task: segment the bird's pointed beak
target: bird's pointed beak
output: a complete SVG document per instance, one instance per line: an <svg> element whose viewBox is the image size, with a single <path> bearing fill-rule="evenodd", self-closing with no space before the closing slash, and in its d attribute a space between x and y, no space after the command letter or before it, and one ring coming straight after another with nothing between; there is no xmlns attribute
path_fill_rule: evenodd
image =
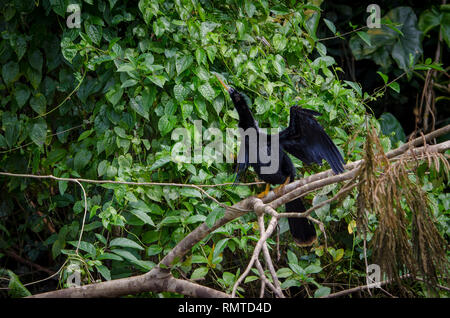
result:
<svg viewBox="0 0 450 318"><path fill-rule="evenodd" d="M230 87L223 82L219 77L217 74L214 74L221 84L227 91L228 93L230 89Z"/></svg>

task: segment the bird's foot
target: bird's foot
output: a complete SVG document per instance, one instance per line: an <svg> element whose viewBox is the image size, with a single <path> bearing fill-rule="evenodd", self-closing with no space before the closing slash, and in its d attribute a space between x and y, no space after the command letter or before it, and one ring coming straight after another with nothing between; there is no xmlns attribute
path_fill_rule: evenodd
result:
<svg viewBox="0 0 450 318"><path fill-rule="evenodd" d="M284 188L290 181L290 177L288 176L284 183L280 185L274 189L274 193L277 195L279 195Z"/></svg>
<svg viewBox="0 0 450 318"><path fill-rule="evenodd" d="M263 198L269 193L270 189L270 184L266 183L266 187L264 191L258 194L257 197L258 198L262 199Z"/></svg>

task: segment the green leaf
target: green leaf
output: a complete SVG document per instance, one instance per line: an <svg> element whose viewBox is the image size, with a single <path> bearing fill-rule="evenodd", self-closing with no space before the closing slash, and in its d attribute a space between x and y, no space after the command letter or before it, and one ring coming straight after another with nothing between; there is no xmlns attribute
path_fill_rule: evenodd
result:
<svg viewBox="0 0 450 318"><path fill-rule="evenodd" d="M19 73L19 66L16 62L10 61L2 66L2 75L4 82L8 85L15 81L18 77Z"/></svg>
<svg viewBox="0 0 450 318"><path fill-rule="evenodd" d="M35 49L30 54L29 53L28 60L31 66L35 69L40 72L42 71L43 61L43 56L40 50L39 49Z"/></svg>
<svg viewBox="0 0 450 318"><path fill-rule="evenodd" d="M141 210L138 210L134 209L130 211L131 213L143 221L143 222L152 226L156 226L155 225L151 218L148 214Z"/></svg>
<svg viewBox="0 0 450 318"><path fill-rule="evenodd" d="M202 267L195 269L190 278L192 280L194 280L202 278L206 276L208 272L208 268L206 267Z"/></svg>
<svg viewBox="0 0 450 318"><path fill-rule="evenodd" d="M281 285L281 288L284 289L286 289L292 287L300 287L301 285L301 284L300 280L296 279L287 279L289 280L285 280Z"/></svg>
<svg viewBox="0 0 450 318"><path fill-rule="evenodd" d="M405 142L406 140L406 136L402 127L400 123L395 117L395 116L390 113L384 113L379 117L380 126L382 133L390 138L391 142L394 146L398 141Z"/></svg>
<svg viewBox="0 0 450 318"><path fill-rule="evenodd" d="M222 208L217 208L208 214L208 215L205 221L206 225L211 229L216 222L216 221L223 217L224 213L224 209Z"/></svg>
<svg viewBox="0 0 450 318"><path fill-rule="evenodd" d="M289 13L291 11L285 5L281 4L278 4L270 7L270 11L276 15L285 15Z"/></svg>
<svg viewBox="0 0 450 318"><path fill-rule="evenodd" d="M224 238L226 239L221 239L215 246L215 247L212 258L213 259L217 258L223 251L227 245L229 238Z"/></svg>
<svg viewBox="0 0 450 318"><path fill-rule="evenodd" d="M182 116L185 121L191 114L193 110L193 106L191 102L187 101L183 101L181 104Z"/></svg>
<svg viewBox="0 0 450 318"><path fill-rule="evenodd" d="M79 136L79 137L77 141L79 142L85 139L91 135L94 131L94 129L90 129L85 131Z"/></svg>
<svg viewBox="0 0 450 318"><path fill-rule="evenodd" d="M84 251L93 256L94 258L96 255L96 250L95 246L91 243L83 241L81 241L79 245L79 249ZM75 249L78 245L78 241L69 241L68 243L75 247Z"/></svg>
<svg viewBox="0 0 450 318"><path fill-rule="evenodd" d="M448 11L442 13L441 26L441 32L443 36L443 38L447 45L447 47L450 47L450 12ZM442 9L442 4L441 6L441 11Z"/></svg>
<svg viewBox="0 0 450 318"><path fill-rule="evenodd" d="M47 101L44 95L40 93L38 93L30 99L30 105L33 110L40 115L44 114L46 110L46 107Z"/></svg>
<svg viewBox="0 0 450 318"><path fill-rule="evenodd" d="M331 251L329 248L329 251L333 258L333 261L336 262L340 260L344 255L344 251L341 247L341 249L335 250L331 249Z"/></svg>
<svg viewBox="0 0 450 318"><path fill-rule="evenodd" d="M148 79L158 86L162 88L167 80L164 76L158 75L152 75L148 76Z"/></svg>
<svg viewBox="0 0 450 318"><path fill-rule="evenodd" d="M167 216L169 217L165 217L158 225L158 227L160 227L164 225L176 224L180 223L180 217L176 216Z"/></svg>
<svg viewBox="0 0 450 318"><path fill-rule="evenodd" d="M138 81L134 79L130 79L126 80L126 81L122 83L121 88L126 88L134 86L138 83Z"/></svg>
<svg viewBox="0 0 450 318"><path fill-rule="evenodd" d="M377 75L378 73L382 78L384 82L384 84L387 84L388 80L388 76L385 74L379 71L377 71Z"/></svg>
<svg viewBox="0 0 450 318"><path fill-rule="evenodd" d="M7 148L8 145L4 136L0 134L0 148Z"/></svg>
<svg viewBox="0 0 450 318"><path fill-rule="evenodd" d="M432 29L440 25L441 23L441 16L439 12L435 9L433 8L432 10L428 9L422 12L419 19L418 25L420 30L422 30L425 36L431 29Z"/></svg>
<svg viewBox="0 0 450 318"><path fill-rule="evenodd" d="M178 57L177 56L175 64L176 70L178 75L182 73L184 71L189 68L193 61L193 57L190 55L183 55Z"/></svg>
<svg viewBox="0 0 450 318"><path fill-rule="evenodd" d="M97 265L95 266L98 271L107 281L111 280L111 275L110 271L106 266L102 265Z"/></svg>
<svg viewBox="0 0 450 318"><path fill-rule="evenodd" d="M189 89L184 87L182 84L178 84L173 87L174 95L174 96L177 101L180 102L184 101L187 96L189 93Z"/></svg>
<svg viewBox="0 0 450 318"><path fill-rule="evenodd" d="M238 40L242 40L244 36L245 32L245 24L240 21L236 21L236 28L237 30Z"/></svg>
<svg viewBox="0 0 450 318"><path fill-rule="evenodd" d="M398 82L393 82L389 84L388 87L389 87L395 91L395 92L400 93L400 87Z"/></svg>
<svg viewBox="0 0 450 318"><path fill-rule="evenodd" d="M271 105L271 103L266 99L261 96L258 96L255 100L256 112L258 115L266 113L270 109Z"/></svg>
<svg viewBox="0 0 450 318"><path fill-rule="evenodd" d="M368 33L360 31L356 32L359 37L369 46L371 46L371 43L370 38L368 34Z"/></svg>
<svg viewBox="0 0 450 318"><path fill-rule="evenodd" d="M156 245L152 245L147 248L147 256L152 256L160 254L163 250L163 247L160 246L155 244Z"/></svg>
<svg viewBox="0 0 450 318"><path fill-rule="evenodd" d="M278 76L281 77L284 73L285 67L285 63L284 59L281 56L277 54L275 58L272 62L273 65Z"/></svg>
<svg viewBox="0 0 450 318"><path fill-rule="evenodd" d="M83 168L87 166L90 161L92 157L92 152L89 151L85 149L80 150L82 151L77 152L74 158L74 168L77 172L81 172L83 169Z"/></svg>
<svg viewBox="0 0 450 318"><path fill-rule="evenodd" d="M320 18L320 14L319 12L315 12L304 22L304 26L306 30L313 40L317 40L316 33L318 26L318 25Z"/></svg>
<svg viewBox="0 0 450 318"><path fill-rule="evenodd" d="M250 275L252 276L247 276L244 281L244 283L248 283L259 279L259 277L258 276Z"/></svg>
<svg viewBox="0 0 450 318"><path fill-rule="evenodd" d="M19 61L20 61L26 52L27 48L27 40L25 36L23 35L18 35L17 37L13 37L10 41L10 43L17 55Z"/></svg>
<svg viewBox="0 0 450 318"><path fill-rule="evenodd" d="M207 54L208 58L212 64L213 62L214 64L215 57L217 53L217 47L215 46L208 46L206 49Z"/></svg>
<svg viewBox="0 0 450 318"><path fill-rule="evenodd" d="M212 102L215 97L215 92L214 90L209 83L210 82L206 82L206 83L198 87L198 90L205 99L211 102Z"/></svg>
<svg viewBox="0 0 450 318"><path fill-rule="evenodd" d="M146 103L143 102L143 99L141 95L139 95L134 98L131 98L130 101L130 105L132 109L136 111L136 113L145 118L148 120L149 118L149 109L150 105Z"/></svg>
<svg viewBox="0 0 450 318"><path fill-rule="evenodd" d="M121 238L116 238L111 241L110 243L110 247L115 247L117 246L122 247L126 247L135 249L144 250L144 248L134 241L131 240L127 238L125 238L119 237ZM114 253L117 250L113 250Z"/></svg>
<svg viewBox="0 0 450 318"><path fill-rule="evenodd" d="M31 294L20 281L19 277L9 270L7 270L8 276L9 274L8 294L12 297L17 298L21 297L20 298L24 297L31 296Z"/></svg>
<svg viewBox="0 0 450 318"><path fill-rule="evenodd" d="M272 43L272 44L276 51L282 51L284 50L286 46L288 41L287 40L282 34L277 33L273 36Z"/></svg>
<svg viewBox="0 0 450 318"><path fill-rule="evenodd" d="M316 298L325 297L323 296L328 296L330 294L331 290L329 287L320 287L315 291L314 296Z"/></svg>
<svg viewBox="0 0 450 318"><path fill-rule="evenodd" d="M20 131L20 126L19 121L18 121L16 116L9 113L10 112L6 112L2 114L2 120L3 128L5 131L5 141L7 144L10 149L17 141L19 137Z"/></svg>
<svg viewBox="0 0 450 318"><path fill-rule="evenodd" d="M213 102L213 107L218 115L219 115L224 106L225 100L223 96L224 95L220 95L216 97Z"/></svg>
<svg viewBox="0 0 450 318"><path fill-rule="evenodd" d="M133 64L129 63L125 63L121 64L117 69L117 72L130 72L136 70L136 68Z"/></svg>
<svg viewBox="0 0 450 318"><path fill-rule="evenodd" d="M296 255L290 250L288 250L287 255L288 259L288 263L296 264L298 263L298 259Z"/></svg>
<svg viewBox="0 0 450 318"><path fill-rule="evenodd" d="M47 135L47 125L45 121L40 121L42 122L35 123L32 127L32 129L30 133L30 137L33 142L40 147L43 145L46 139Z"/></svg>
<svg viewBox="0 0 450 318"><path fill-rule="evenodd" d="M193 188L183 187L180 191L179 190L180 194L187 197L191 197L202 198L202 194L198 190Z"/></svg>
<svg viewBox="0 0 450 318"><path fill-rule="evenodd" d="M162 136L164 136L167 134L172 131L175 126L177 121L177 117L173 115L169 115L165 114L159 119L158 126L158 128Z"/></svg>
<svg viewBox="0 0 450 318"><path fill-rule="evenodd" d="M353 54L357 60L369 58L382 67L383 72L387 73L394 59L398 67L403 70L409 72L423 52L421 39L422 33L417 27L417 18L411 7L401 6L391 10L383 17L383 21L391 21L397 25L400 25L398 31L390 25L383 24L380 29L371 29L366 32L369 38L364 37L363 32L359 33L351 38L349 44ZM370 45L366 41L370 39Z"/></svg>
<svg viewBox="0 0 450 318"><path fill-rule="evenodd" d="M256 11L256 7L255 6L252 2L251 0L245 0L244 4L244 8L246 13L249 18L252 18Z"/></svg>
<svg viewBox="0 0 450 318"><path fill-rule="evenodd" d="M205 50L201 49L202 48L197 48L195 52L195 55L198 66L202 64L206 66L208 64L207 60L207 56L206 55Z"/></svg>
<svg viewBox="0 0 450 318"><path fill-rule="evenodd" d="M61 47L62 53L65 59L71 63L74 58L77 54L77 49L76 45L72 42L70 38L66 37L62 37L64 38L61 41Z"/></svg>
<svg viewBox="0 0 450 318"><path fill-rule="evenodd" d="M124 129L120 127L114 127L114 131L118 136L122 138L126 138L128 137Z"/></svg>
<svg viewBox="0 0 450 318"><path fill-rule="evenodd" d="M199 114L202 119L207 120L208 118L208 114L206 108L206 104L204 99L200 97L198 99L197 96L194 100L194 104Z"/></svg>
<svg viewBox="0 0 450 318"><path fill-rule="evenodd" d="M360 85L356 83L351 81L344 80L344 82L350 86L355 90L356 90L356 91L361 98L362 96L362 90L361 86L358 86Z"/></svg>
<svg viewBox="0 0 450 318"><path fill-rule="evenodd" d="M3 14L6 22L12 19L16 13L16 9L12 6L9 6L5 8Z"/></svg>
<svg viewBox="0 0 450 318"><path fill-rule="evenodd" d="M114 254L106 252L97 257L97 260L104 260L104 259L108 260L112 260L123 261L123 258L121 256ZM114 250L117 251L117 250L118 249Z"/></svg>
<svg viewBox="0 0 450 318"><path fill-rule="evenodd" d="M206 216L198 214L199 215L194 215L189 217L185 222L187 223L185 224L191 224L200 222L204 222L206 220Z"/></svg>
<svg viewBox="0 0 450 318"><path fill-rule="evenodd" d="M336 33L336 28L333 22L329 20L324 18L325 19L323 19L325 23L330 30L335 36Z"/></svg>
<svg viewBox="0 0 450 318"><path fill-rule="evenodd" d="M53 11L62 17L65 18L65 16L68 4L68 0L50 0L51 8L52 6Z"/></svg>
<svg viewBox="0 0 450 318"><path fill-rule="evenodd" d="M330 204L328 203L321 207L316 209L315 212L319 218L319 219L324 220L325 218L328 214L330 210ZM321 195L319 194L315 196L314 197L312 202L313 206L314 206L318 205L328 199L326 195Z"/></svg>
<svg viewBox="0 0 450 318"><path fill-rule="evenodd" d="M123 93L123 89L117 86L116 86L111 89L105 94L107 100L114 106L117 104L122 97Z"/></svg>
<svg viewBox="0 0 450 318"><path fill-rule="evenodd" d="M152 171L159 168L163 166L172 160L172 157L170 156L167 156L160 158L153 163L149 170Z"/></svg>
<svg viewBox="0 0 450 318"><path fill-rule="evenodd" d="M94 44L99 45L101 41L102 37L102 28L99 26L98 26L91 24L86 28L86 32L91 40Z"/></svg>
<svg viewBox="0 0 450 318"><path fill-rule="evenodd" d="M19 108L21 108L27 101L31 94L29 87L20 83L16 86L15 94L15 98Z"/></svg>
<svg viewBox="0 0 450 318"><path fill-rule="evenodd" d="M289 268L285 268L280 268L276 273L278 278L285 278L289 277L293 275L293 271Z"/></svg>
<svg viewBox="0 0 450 318"><path fill-rule="evenodd" d="M322 267L317 265L312 264L310 265L305 268L305 272L308 274L313 274L318 273L322 271Z"/></svg>
<svg viewBox="0 0 450 318"><path fill-rule="evenodd" d="M326 56L327 52L327 50L325 46L325 45L320 42L317 42L316 44L316 48L319 53L322 57Z"/></svg>
<svg viewBox="0 0 450 318"><path fill-rule="evenodd" d="M138 259L133 254L128 251L120 249L112 249L112 252L122 257L127 260L132 262L134 261L138 261Z"/></svg>
<svg viewBox="0 0 450 318"><path fill-rule="evenodd" d="M31 84L34 89L36 90L38 89L42 79L42 74L39 72L30 67L28 67L26 71L26 77Z"/></svg>
<svg viewBox="0 0 450 318"><path fill-rule="evenodd" d="M68 181L58 181L58 188L60 192L61 195L65 195L64 194L68 186Z"/></svg>

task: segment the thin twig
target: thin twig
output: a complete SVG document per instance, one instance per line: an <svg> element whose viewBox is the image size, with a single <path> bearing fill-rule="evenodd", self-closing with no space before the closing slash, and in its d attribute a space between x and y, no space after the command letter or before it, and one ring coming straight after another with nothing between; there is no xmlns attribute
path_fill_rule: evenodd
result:
<svg viewBox="0 0 450 318"><path fill-rule="evenodd" d="M284 299L284 295L281 293L280 295L280 292L277 287L274 286L268 279L265 275L264 269L263 268L259 260L257 259L256 258L255 264L258 271L260 275L262 286L261 284L260 298L262 298L264 294L264 291L263 286L267 285L277 296L281 298L282 296Z"/></svg>
<svg viewBox="0 0 450 318"><path fill-rule="evenodd" d="M389 279L384 281L383 281L360 286L345 290L331 294L321 297L322 298L334 298L344 296L355 292L362 291L375 288L391 283L395 281L394 279ZM411 274L407 274L399 277L402 279L408 278L412 276Z"/></svg>
<svg viewBox="0 0 450 318"><path fill-rule="evenodd" d="M208 192L201 188L206 186L205 185L185 184L176 183L154 182L130 182L126 181L104 180L98 180L79 178L72 178L56 177L52 175L42 175L24 174L20 174L5 172L0 172L0 175L10 176L17 177L22 177L44 179L51 179L60 181L77 182L82 182L96 184L117 184L139 186L164 186L185 187L192 188L196 189L223 208L237 209L230 206L224 204L220 202L215 198L207 193ZM249 212L240 210L239 210L239 212Z"/></svg>
<svg viewBox="0 0 450 318"><path fill-rule="evenodd" d="M272 261L267 245L267 242L263 242L263 254L267 267L268 267L274 282L276 288L278 292L277 293L278 297L284 298L278 278L274 267ZM261 233L265 233L264 219L264 215L258 215L258 222L260 229Z"/></svg>

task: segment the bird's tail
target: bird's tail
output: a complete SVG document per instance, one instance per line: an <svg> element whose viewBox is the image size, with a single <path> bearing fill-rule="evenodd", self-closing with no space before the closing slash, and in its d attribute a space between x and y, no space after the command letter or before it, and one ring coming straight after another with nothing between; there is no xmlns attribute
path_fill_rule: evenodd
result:
<svg viewBox="0 0 450 318"><path fill-rule="evenodd" d="M315 228L312 222L306 218L288 218L289 225L290 231L294 239L295 243L299 246L309 246L313 244L317 237L316 233ZM286 212L303 212L306 210L301 199L299 198L290 202L286 203Z"/></svg>

